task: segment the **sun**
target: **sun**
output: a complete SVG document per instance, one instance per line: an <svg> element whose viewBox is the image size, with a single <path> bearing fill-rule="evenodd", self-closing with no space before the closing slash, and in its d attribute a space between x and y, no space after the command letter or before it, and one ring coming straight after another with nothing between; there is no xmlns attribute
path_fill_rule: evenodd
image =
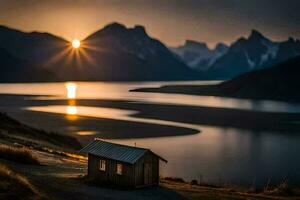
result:
<svg viewBox="0 0 300 200"><path fill-rule="evenodd" d="M80 47L80 40L76 39L75 38L72 42L73 49L74 48L76 49Z"/></svg>

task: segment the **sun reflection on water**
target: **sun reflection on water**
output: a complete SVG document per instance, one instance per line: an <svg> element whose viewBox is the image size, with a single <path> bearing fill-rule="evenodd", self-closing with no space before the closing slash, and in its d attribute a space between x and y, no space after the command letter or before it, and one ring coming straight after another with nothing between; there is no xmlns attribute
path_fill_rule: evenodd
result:
<svg viewBox="0 0 300 200"><path fill-rule="evenodd" d="M77 113L77 107L75 106L67 106L66 111L68 115L76 115Z"/></svg>
<svg viewBox="0 0 300 200"><path fill-rule="evenodd" d="M76 104L76 99L77 93L76 95L77 89L77 84L72 82L69 82L65 84L65 85L67 92L67 98L69 99L68 102L68 106L66 108L67 119L72 120L76 120L78 112Z"/></svg>
<svg viewBox="0 0 300 200"><path fill-rule="evenodd" d="M77 88L77 84L72 82L69 82L65 84L65 86L67 90L67 98L70 99L75 99L76 97Z"/></svg>

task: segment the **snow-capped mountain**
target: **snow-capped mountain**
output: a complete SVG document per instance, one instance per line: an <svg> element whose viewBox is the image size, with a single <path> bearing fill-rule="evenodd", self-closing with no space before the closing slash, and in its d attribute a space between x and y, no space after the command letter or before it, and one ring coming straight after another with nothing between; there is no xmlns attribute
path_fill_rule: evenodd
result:
<svg viewBox="0 0 300 200"><path fill-rule="evenodd" d="M206 71L214 62L217 59L227 52L228 46L222 43L217 44L215 48L213 49L208 48L207 44L200 42L190 40L186 40L185 44L181 46L178 47L170 48L173 52L179 56L188 66L199 71Z"/></svg>
<svg viewBox="0 0 300 200"><path fill-rule="evenodd" d="M176 48L172 48L172 51L182 58L189 66L202 72L202 78L209 79L229 79L239 75L250 71L269 67L289 59L300 55L300 41L292 38L282 42L278 42L272 41L256 30L252 30L251 34L247 38L243 37L231 44L229 48L218 46L212 50L206 49L206 51L196 51L195 48L186 48L191 45L186 45ZM198 52L198 54L194 53L192 59L186 56L189 52ZM203 48L207 46L203 43L201 43ZM217 51L220 47L222 51Z"/></svg>

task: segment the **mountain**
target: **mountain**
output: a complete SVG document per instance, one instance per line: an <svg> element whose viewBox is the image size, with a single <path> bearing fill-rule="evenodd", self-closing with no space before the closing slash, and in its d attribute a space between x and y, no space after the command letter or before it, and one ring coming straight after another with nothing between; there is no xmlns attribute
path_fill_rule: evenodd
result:
<svg viewBox="0 0 300 200"><path fill-rule="evenodd" d="M186 57L184 53L182 53L182 47L177 48L174 52L182 58L189 66L202 72L202 78L207 79L229 79L250 71L269 67L294 57L300 55L300 41L290 38L286 41L280 42L276 42L272 41L256 30L252 30L251 34L247 38L243 37L240 38L229 46L229 49L225 46L217 46L214 50L216 56L212 57L207 56L209 51L206 47L206 51L199 52L199 54L194 54L193 61ZM189 52L192 51L187 49L188 45L184 45L185 52ZM209 57L208 62L204 59L205 58ZM220 47L221 51L217 51ZM205 47L205 44L201 45Z"/></svg>
<svg viewBox="0 0 300 200"><path fill-rule="evenodd" d="M253 30L248 38L241 38L232 44L226 53L213 64L207 72L206 76L210 78L221 79L227 79L235 77L239 75L253 70L262 69L276 64L299 55L300 55L300 41L292 39L282 42L274 42L270 40L257 31Z"/></svg>
<svg viewBox="0 0 300 200"><path fill-rule="evenodd" d="M300 101L300 91L299 93L300 83L299 75L300 73L300 56L290 59L281 63L276 65L276 66L247 73L231 80L223 83L219 85L220 90L225 94L232 96L246 98L269 99L273 99L289 101Z"/></svg>
<svg viewBox="0 0 300 200"><path fill-rule="evenodd" d="M98 69L102 80L107 80L107 76L111 80L179 80L198 79L198 73L190 69L173 54L172 54L168 48L159 41L150 37L146 32L144 27L140 26L136 26L132 28L126 28L123 24L113 23L94 33L85 39L83 42L92 47L91 49L87 48L86 51L100 67Z"/></svg>
<svg viewBox="0 0 300 200"><path fill-rule="evenodd" d="M56 80L54 75L50 72L45 69L37 68L34 64L29 62L25 60L20 59L13 56L4 49L0 47L0 63L1 61L0 70L1 70L0 77L0 82L26 82L30 81L34 82L38 81L41 82L45 80L52 80L52 81Z"/></svg>
<svg viewBox="0 0 300 200"><path fill-rule="evenodd" d="M179 56L185 63L193 69L200 71L206 71L214 62L217 59L226 53L228 46L222 43L217 44L215 48L213 49L208 48L207 44L206 43L189 40L186 40L185 44L181 46L177 47L170 48L173 52Z"/></svg>
<svg viewBox="0 0 300 200"><path fill-rule="evenodd" d="M132 28L128 28L121 24L113 23L106 26L102 29L92 34L82 41L82 46L77 50L72 49L69 42L59 37L46 33L33 32L27 33L13 29L4 26L0 26L0 47L16 58L21 60L25 60L42 70L46 70L52 72L58 80L63 81L71 80L92 81L104 80L111 81L135 81L158 80L183 80L196 79L199 77L198 73L189 68L166 47L159 41L150 37L142 26L136 26ZM0 59L0 66L4 65Z"/></svg>
<svg viewBox="0 0 300 200"><path fill-rule="evenodd" d="M0 26L0 47L4 48L8 52L12 55L18 58L31 61L39 65L45 65L44 62L49 60L59 52L63 51L67 47L69 46L69 42L61 38L48 33L32 32L29 33L6 27L7 26Z"/></svg>

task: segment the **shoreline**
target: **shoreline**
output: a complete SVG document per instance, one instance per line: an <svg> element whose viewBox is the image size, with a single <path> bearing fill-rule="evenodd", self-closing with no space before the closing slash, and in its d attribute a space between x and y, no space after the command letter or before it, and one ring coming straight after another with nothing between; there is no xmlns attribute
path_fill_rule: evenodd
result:
<svg viewBox="0 0 300 200"><path fill-rule="evenodd" d="M110 108L125 110L132 110L137 112L129 117L171 121L181 123L186 123L198 125L215 126L222 128L235 128L256 131L266 131L292 133L299 133L300 129L300 123L294 123L300 120L300 113L266 112L227 108L222 108L199 106L156 104L145 104L141 102L136 102L120 100L96 100L78 99L75 106L84 106ZM147 124L140 122L125 121L113 119L109 119L93 117L79 116L77 120L69 120L66 114L45 113L41 112L29 111L22 110L23 107L60 105L64 106L68 106L68 100L39 100L29 99L25 100L19 95L8 95L8 100L6 95L0 95L0 101L2 106L1 110L7 113L17 119L27 124L53 131L64 132L74 132L73 126L77 127L78 131L86 129L102 133L103 137L116 139L121 138L126 138L135 137L142 138L164 136L170 136L194 134L196 130L179 127L154 124ZM137 132L141 133L138 135L132 135L132 127ZM122 130L114 126L120 127L124 127ZM89 136L78 136L84 138ZM101 124L101 127L96 124Z"/></svg>
<svg viewBox="0 0 300 200"><path fill-rule="evenodd" d="M9 168L14 173L18 174L26 179L31 186L45 199L82 199L83 197L91 199L107 198L112 199L118 199L121 194L123 199L138 199L142 197L150 200L157 197L171 199L181 200L186 199L194 200L199 199L208 199L217 200L221 198L227 200L247 199L251 200L262 199L260 200L275 199L285 200L292 199L299 199L300 191L299 186L292 186L283 181L277 185L269 185L259 188L254 185L248 186L225 184L209 184L205 182L199 182L195 180L188 182L181 178L171 177L160 177L160 187L153 187L130 190L121 190L109 187L101 186L91 183L84 179L87 168L87 162L86 158L69 152L66 153L63 151L59 153L52 149L44 150L29 146L25 146L28 152L34 156L41 164L36 166L23 164L18 162L9 161L4 159L0 159L1 163ZM6 144L14 146L17 144Z"/></svg>
<svg viewBox="0 0 300 200"><path fill-rule="evenodd" d="M222 84L213 84L209 85L164 85L160 87L159 87L138 88L130 90L130 92L140 92L155 93L176 94L195 95L204 96L208 96L223 97L240 99L253 100L279 101L281 102L294 103L300 103L299 101L294 101L289 99L278 97L263 97L252 95L243 94L243 95L238 94L230 93L222 88Z"/></svg>
<svg viewBox="0 0 300 200"><path fill-rule="evenodd" d="M202 183L195 181L187 182L180 178L166 177L160 177L160 186L130 190L121 190L113 188L95 185L84 180L87 168L87 160L77 158L75 154L60 155L31 148L27 150L38 159L43 165L35 166L26 165L1 159L2 164L10 168L13 173L17 173L26 179L44 199L81 199L84 197L90 199L108 198L111 199L119 199L121 194L122 199L135 199L144 198L149 200L154 198L183 200L184 199L194 200L199 199L206 199L217 200L221 198L227 200L232 200L245 199L254 200L258 199L263 200L286 200L299 199L300 192L299 187L295 187L288 185L281 184L262 188L257 188L254 186L247 187L238 185L217 185Z"/></svg>

